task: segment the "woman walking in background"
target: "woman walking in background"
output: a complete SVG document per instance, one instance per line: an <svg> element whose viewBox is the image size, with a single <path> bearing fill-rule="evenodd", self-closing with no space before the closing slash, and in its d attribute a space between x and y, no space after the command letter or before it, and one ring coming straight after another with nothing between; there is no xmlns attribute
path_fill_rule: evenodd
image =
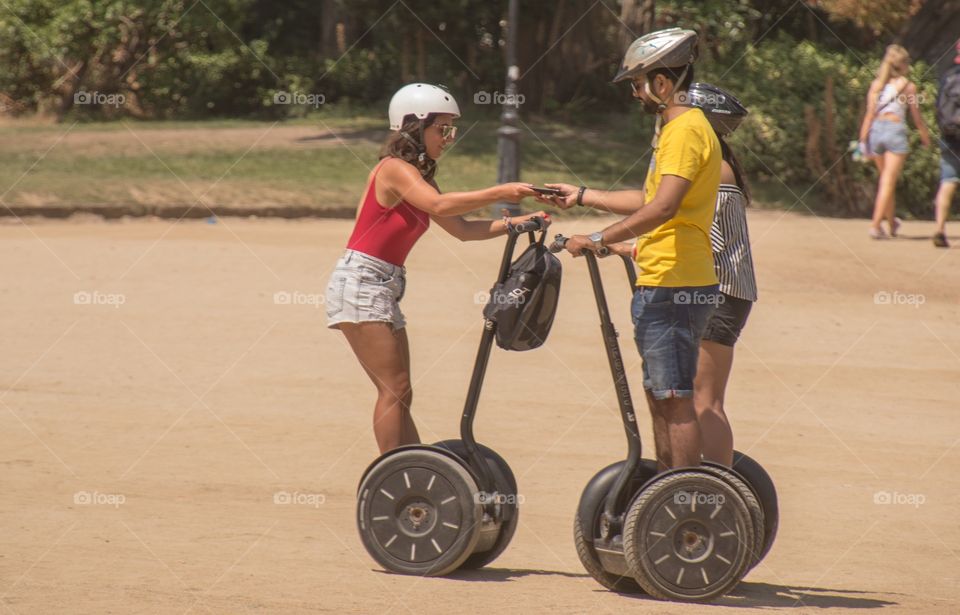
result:
<svg viewBox="0 0 960 615"><path fill-rule="evenodd" d="M876 78L871 84L867 96L867 108L861 128L859 138L864 150L875 162L879 176L873 216L869 234L875 239L884 239L896 236L901 222L895 215L895 189L909 150L906 120L906 112L908 107L924 147L930 145L929 131L923 121L917 103L917 88L906 76L909 71L910 58L905 49L898 45L891 45L887 48ZM885 219L888 225L889 235L880 226Z"/></svg>
<svg viewBox="0 0 960 615"><path fill-rule="evenodd" d="M453 121L461 115L456 101L446 90L430 84L411 84L399 89L390 102L389 117L392 134L385 144L379 164L371 171L359 208L354 230L327 286L325 302L329 327L341 330L378 393L373 416L375 435L381 454L401 445L421 442L410 412L412 397L409 347L404 318L399 306L406 284L404 259L432 221L461 241L488 239L504 235L510 226L544 212L499 220L466 220L460 216L500 201L515 202L536 194L527 183L507 183L476 191L441 193L434 179L437 160L457 134Z"/></svg>

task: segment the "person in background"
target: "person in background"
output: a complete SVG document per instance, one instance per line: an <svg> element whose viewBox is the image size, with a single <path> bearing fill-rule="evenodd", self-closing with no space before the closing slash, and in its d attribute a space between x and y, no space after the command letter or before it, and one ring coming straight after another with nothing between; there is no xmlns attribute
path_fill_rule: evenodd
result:
<svg viewBox="0 0 960 615"><path fill-rule="evenodd" d="M937 102L937 120L941 133L940 183L935 199L936 230L933 239L934 246L944 248L950 247L945 232L945 226L956 187L960 179L960 39L956 45L956 55L953 66L947 70L941 78Z"/></svg>
<svg viewBox="0 0 960 615"><path fill-rule="evenodd" d="M877 192L869 235L875 239L885 239L896 236L901 222L895 215L895 189L909 151L906 114L908 108L924 146L930 147L929 132L919 112L916 86L907 77L910 61L907 51L899 45L889 45L886 51L876 77L871 84L866 99L867 108L861 127L859 138L867 155L872 158L879 172ZM882 227L882 221L888 222L889 236Z"/></svg>

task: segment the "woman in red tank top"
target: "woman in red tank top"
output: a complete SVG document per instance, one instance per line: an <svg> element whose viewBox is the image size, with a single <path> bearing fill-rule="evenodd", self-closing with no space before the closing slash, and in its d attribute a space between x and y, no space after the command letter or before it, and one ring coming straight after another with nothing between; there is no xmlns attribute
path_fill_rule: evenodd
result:
<svg viewBox="0 0 960 615"><path fill-rule="evenodd" d="M381 161L371 172L358 209L355 227L328 285L326 299L328 326L341 330L379 394L374 410L374 431L381 454L403 444L420 443L410 410L412 398L408 339L399 303L405 289L405 258L432 221L461 241L488 239L504 235L508 224L515 224L544 212L499 220L465 220L462 215L499 202L516 202L535 193L529 184L510 183L470 192L440 193L434 178L437 160L456 135L453 121L460 116L458 105L446 89L426 84L410 84L399 90L391 100L389 114L392 133L381 152Z"/></svg>

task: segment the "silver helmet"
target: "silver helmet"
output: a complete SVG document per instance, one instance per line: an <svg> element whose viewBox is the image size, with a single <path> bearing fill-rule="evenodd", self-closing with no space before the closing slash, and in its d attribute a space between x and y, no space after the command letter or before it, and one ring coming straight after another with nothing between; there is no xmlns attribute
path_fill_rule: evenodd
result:
<svg viewBox="0 0 960 615"><path fill-rule="evenodd" d="M696 60L698 55L698 34L692 30L677 28L671 28L646 34L635 40L626 51L619 70L613 80L614 83L637 77L659 68L676 68L688 66Z"/></svg>

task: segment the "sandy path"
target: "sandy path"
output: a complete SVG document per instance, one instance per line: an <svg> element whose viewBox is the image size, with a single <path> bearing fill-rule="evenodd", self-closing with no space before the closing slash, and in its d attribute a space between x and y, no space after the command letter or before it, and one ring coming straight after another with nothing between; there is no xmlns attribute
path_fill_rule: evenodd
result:
<svg viewBox="0 0 960 615"><path fill-rule="evenodd" d="M219 224L47 222L0 225L3 351L0 355L0 507L0 603L8 613L251 612L423 613L496 612L703 613L707 607L665 604L606 592L583 573L572 544L571 522L579 491L594 471L621 456L624 447L584 266L568 259L555 331L545 347L529 353L494 353L481 403L477 435L512 463L525 499L518 531L508 551L488 569L454 578L420 579L383 574L363 551L352 520L357 479L376 451L369 425L373 391L339 335L325 330L320 308L273 303L275 292L318 294L351 226L345 221L305 222L228 220ZM883 608L884 612L960 612L960 533L956 511L960 501L960 256L919 241L867 242L864 223L754 211L751 222L762 296L741 343L728 400L739 447L765 463L781 490L782 526L772 553L716 611L727 613L769 608L798 613ZM489 287L502 243L461 244L432 230L412 254L406 308L413 348L416 415L424 438L453 437L481 328L475 294ZM626 292L619 267L607 263L608 291L638 396L639 360L629 342ZM921 306L877 304L875 293L889 292L896 302L919 292ZM300 504L274 504L276 492L296 493ZM911 223L907 234L928 235L932 225ZM560 222L557 231L591 230L574 222ZM902 503L876 504L878 491Z"/></svg>

